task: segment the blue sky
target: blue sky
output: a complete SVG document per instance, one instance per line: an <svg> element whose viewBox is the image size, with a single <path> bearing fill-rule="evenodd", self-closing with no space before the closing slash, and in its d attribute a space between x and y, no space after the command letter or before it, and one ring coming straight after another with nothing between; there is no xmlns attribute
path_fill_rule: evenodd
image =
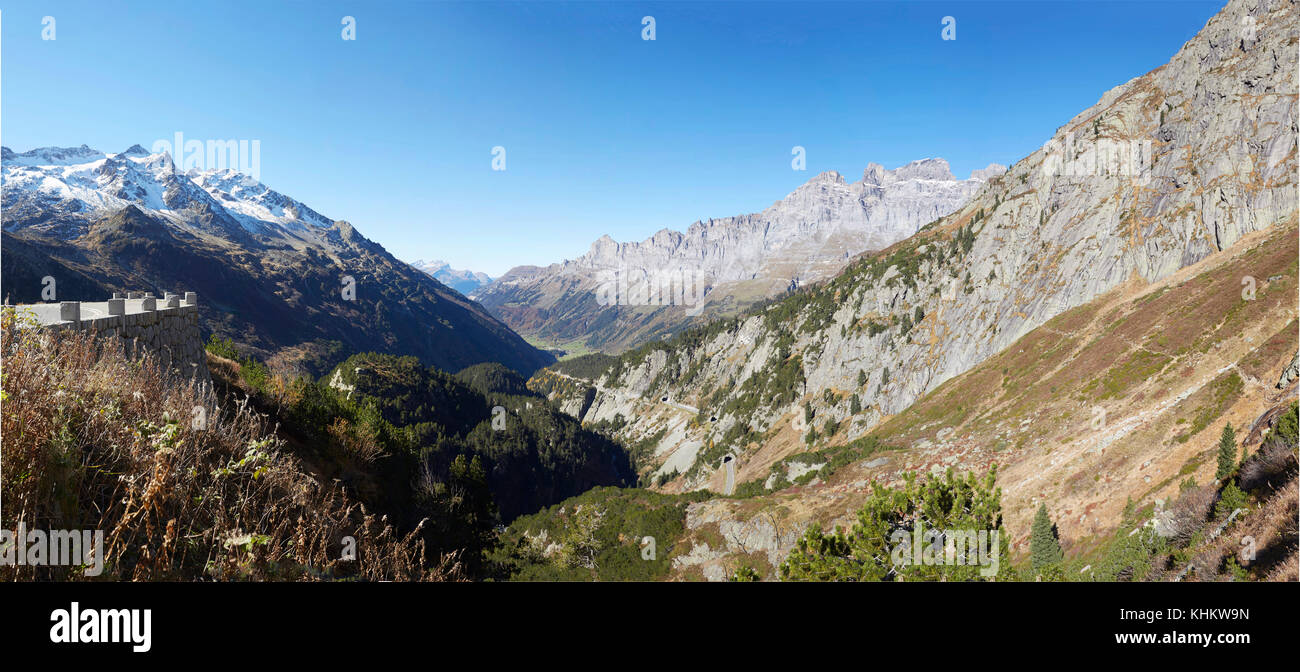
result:
<svg viewBox="0 0 1300 672"><path fill-rule="evenodd" d="M346 219L401 259L435 258L496 275L517 264L545 264L579 256L603 233L620 240L642 240L661 228L684 229L696 220L760 211L820 171L836 169L855 182L871 160L891 168L917 158L944 156L960 178L991 162L1011 164L1042 144L1055 129L1110 88L1163 64L1221 8L1223 2L1158 2L514 3L352 2L5 3L0 9L0 142L14 150L86 144L110 152L169 138L261 140L261 181L335 219ZM791 147L806 147L807 172L791 170ZM655 16L656 40L642 40L642 16ZM42 17L55 17L56 40L41 40ZM342 16L356 19L356 41L342 40ZM944 16L956 18L956 41L941 40ZM494 146L506 148L506 171L491 170Z"/></svg>

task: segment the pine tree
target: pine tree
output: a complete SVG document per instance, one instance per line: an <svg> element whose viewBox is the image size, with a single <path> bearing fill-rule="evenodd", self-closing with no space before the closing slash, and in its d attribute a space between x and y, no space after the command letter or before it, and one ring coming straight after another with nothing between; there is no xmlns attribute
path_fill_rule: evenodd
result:
<svg viewBox="0 0 1300 672"><path fill-rule="evenodd" d="M857 383L859 388L865 386L867 382L867 376L863 370L859 370L857 378Z"/></svg>
<svg viewBox="0 0 1300 672"><path fill-rule="evenodd" d="M1137 520L1137 507L1131 495L1127 499L1122 514L1122 519L1121 528L1130 528Z"/></svg>
<svg viewBox="0 0 1300 672"><path fill-rule="evenodd" d="M1034 518L1031 529L1031 557L1033 569L1037 572L1041 573L1050 568L1059 565L1063 560L1063 553L1061 549L1056 529L1049 516L1045 504L1041 504Z"/></svg>
<svg viewBox="0 0 1300 672"><path fill-rule="evenodd" d="M859 395L855 393L851 398L851 406L850 410L852 415L856 415L860 413L862 409L860 400Z"/></svg>
<svg viewBox="0 0 1300 672"><path fill-rule="evenodd" d="M1216 474L1216 479L1222 480L1233 472L1236 468L1236 447L1235 432L1229 422L1224 428L1219 442L1218 463Z"/></svg>
<svg viewBox="0 0 1300 672"><path fill-rule="evenodd" d="M915 562L916 555L911 545L916 524L927 530L991 530L988 542L998 547L984 549L1002 558L1008 557L1007 534L1002 525L1001 489L996 486L996 466L982 477L972 474L957 476L950 470L942 477L935 476L922 480L912 473L903 474L903 486L891 489L874 483L867 500L857 513L857 521L849 530L838 528L828 534L817 524L808 527L778 571L782 581L871 581L888 580L955 581L994 580L1007 575L998 565L974 562L975 556L965 555L966 563ZM966 553L975 553L975 548L966 547Z"/></svg>

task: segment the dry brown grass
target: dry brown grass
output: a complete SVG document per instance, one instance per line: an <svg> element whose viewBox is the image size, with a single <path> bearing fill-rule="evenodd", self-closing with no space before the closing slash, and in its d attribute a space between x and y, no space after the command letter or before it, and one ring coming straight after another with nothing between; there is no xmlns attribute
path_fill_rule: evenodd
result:
<svg viewBox="0 0 1300 672"><path fill-rule="evenodd" d="M1240 473L1240 485L1247 492L1262 488L1272 489L1290 479L1294 479L1298 461L1295 447L1288 445L1277 437L1271 436L1260 447L1258 451L1242 462ZM1274 409L1279 416L1286 407L1280 406Z"/></svg>
<svg viewBox="0 0 1300 672"><path fill-rule="evenodd" d="M78 332L20 328L11 310L5 312L0 329L0 354L3 358L3 528L13 530L22 522L29 529L96 529L104 531L105 567L101 580L444 580L461 578L460 567L451 556L428 562L419 529L400 536L386 520L368 513L334 485L315 481L266 426L262 417L243 405L218 409L210 391L173 379L148 356L125 357L119 339L100 341ZM82 568L0 566L3 580L89 580ZM355 559L344 560L345 537L355 539ZM205 409L205 427L194 424L195 408Z"/></svg>
<svg viewBox="0 0 1300 672"><path fill-rule="evenodd" d="M1251 574L1253 578L1275 581L1297 581L1296 558L1297 518L1300 495L1294 475L1286 485L1271 493L1258 507L1232 523L1219 535L1199 549L1191 563L1195 571L1190 575L1189 580L1202 581L1221 581L1234 579L1227 565L1231 560ZM1253 549L1253 554L1246 552Z"/></svg>
<svg viewBox="0 0 1300 672"><path fill-rule="evenodd" d="M1217 487L1213 485L1204 485L1182 492L1177 500L1170 508L1168 523L1170 528L1172 542L1181 548L1191 542L1195 534L1205 526L1218 496Z"/></svg>
<svg viewBox="0 0 1300 672"><path fill-rule="evenodd" d="M1273 571L1264 578L1268 581L1297 581L1300 574L1300 559L1294 550L1283 562L1279 563Z"/></svg>

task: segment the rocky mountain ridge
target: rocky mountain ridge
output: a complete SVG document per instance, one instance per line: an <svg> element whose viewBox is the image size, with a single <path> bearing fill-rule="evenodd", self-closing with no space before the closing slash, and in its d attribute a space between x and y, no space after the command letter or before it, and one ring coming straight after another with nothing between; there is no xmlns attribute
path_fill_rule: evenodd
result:
<svg viewBox="0 0 1300 672"><path fill-rule="evenodd" d="M587 253L575 259L544 267L518 267L472 295L518 331L554 341L583 340L587 347L615 351L679 329L698 314L732 311L797 286L828 278L861 252L884 248L915 233L921 226L953 211L1004 168L995 164L957 181L944 159L922 159L889 171L876 163L869 164L859 182L850 183L836 171L823 172L762 212L693 223L685 232L664 229L642 242L618 243L607 235L594 242Z"/></svg>

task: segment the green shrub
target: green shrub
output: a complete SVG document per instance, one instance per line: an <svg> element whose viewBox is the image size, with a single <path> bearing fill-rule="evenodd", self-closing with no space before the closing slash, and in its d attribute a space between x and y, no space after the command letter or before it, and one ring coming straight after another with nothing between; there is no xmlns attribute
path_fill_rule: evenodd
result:
<svg viewBox="0 0 1300 672"><path fill-rule="evenodd" d="M836 530L827 536L817 524L810 527L779 569L782 580L851 581L903 580L995 580L1006 572L1000 559L1009 558L1006 534L1002 528L1001 490L995 486L996 470L995 466L981 479L971 474L956 478L950 469L943 478L933 478L921 483L915 474L905 474L902 488L887 489L874 482L871 495L857 514L857 521L849 531ZM915 534L923 537L926 530L984 531L995 545L979 565L969 556L970 564L915 563L911 544ZM941 541L926 542L927 552L943 554Z"/></svg>
<svg viewBox="0 0 1300 672"><path fill-rule="evenodd" d="M644 581L661 579L667 576L676 547L675 542L685 533L685 509L691 503L706 499L711 495L702 492L683 495L664 495L643 490L600 487L514 521L502 534L502 546L492 555L496 574L510 580L561 580ZM548 556L545 551L552 543L557 546ZM653 538L653 555L649 544L646 537Z"/></svg>
<svg viewBox="0 0 1300 672"><path fill-rule="evenodd" d="M1215 506L1215 517L1221 520L1225 519L1234 511L1239 508L1247 508L1247 495L1239 488L1235 482L1229 482L1220 493L1220 497Z"/></svg>

